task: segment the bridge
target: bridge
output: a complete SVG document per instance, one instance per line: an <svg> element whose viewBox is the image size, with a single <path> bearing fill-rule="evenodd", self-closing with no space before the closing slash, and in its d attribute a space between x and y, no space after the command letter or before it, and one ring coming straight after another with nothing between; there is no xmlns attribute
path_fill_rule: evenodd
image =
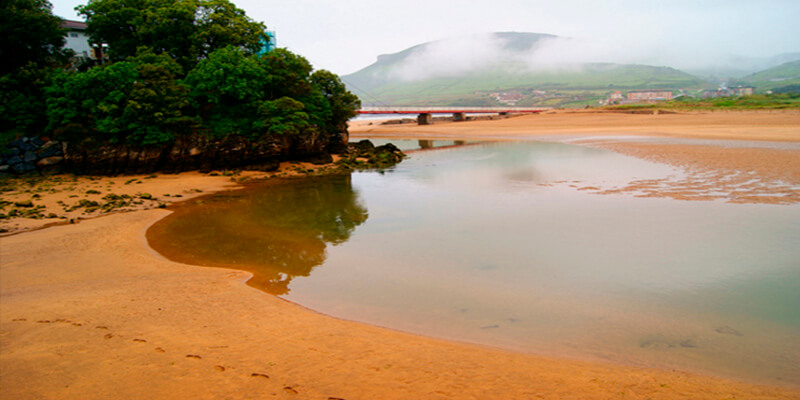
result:
<svg viewBox="0 0 800 400"><path fill-rule="evenodd" d="M439 107L364 107L357 111L360 114L414 114L418 115L417 120L419 125L427 125L432 123L433 118L433 114L452 114L455 121L462 121L466 120L466 114L498 114L502 115L514 113L538 113L551 109L547 107L454 107L443 106Z"/></svg>

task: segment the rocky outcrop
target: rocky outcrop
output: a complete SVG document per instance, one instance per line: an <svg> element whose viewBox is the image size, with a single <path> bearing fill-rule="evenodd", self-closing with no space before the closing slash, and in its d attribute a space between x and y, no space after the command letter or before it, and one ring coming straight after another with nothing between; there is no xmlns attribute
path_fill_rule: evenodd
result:
<svg viewBox="0 0 800 400"><path fill-rule="evenodd" d="M37 138L20 138L9 144L0 161L0 172L8 174L21 174L48 169L55 169L80 174L95 174L106 175L163 172L177 172L191 170L209 171L215 169L249 169L269 171L277 169L282 160L306 160L318 163L327 163L332 161L329 149L347 149L338 143L332 144L329 138L322 135L287 136L273 136L254 141L232 135L222 139L213 139L201 134L194 134L179 138L173 144L157 146L136 146L90 143L75 146L57 141Z"/></svg>
<svg viewBox="0 0 800 400"><path fill-rule="evenodd" d="M5 149L0 155L0 174L22 174L34 171L38 169L61 163L64 159L63 144L58 141L50 140L37 137L22 137L8 144Z"/></svg>
<svg viewBox="0 0 800 400"><path fill-rule="evenodd" d="M394 145L390 143L376 147L370 140L362 140L348 145L349 149L338 162L342 166L349 169L382 169L391 167L399 163L406 155Z"/></svg>

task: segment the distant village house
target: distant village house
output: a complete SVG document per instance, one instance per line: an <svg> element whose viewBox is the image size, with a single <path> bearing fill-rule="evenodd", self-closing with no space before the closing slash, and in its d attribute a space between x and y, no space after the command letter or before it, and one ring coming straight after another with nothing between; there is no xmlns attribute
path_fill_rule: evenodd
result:
<svg viewBox="0 0 800 400"><path fill-rule="evenodd" d="M628 92L627 97L628 101L657 101L670 100L674 97L672 91L666 90L637 90Z"/></svg>

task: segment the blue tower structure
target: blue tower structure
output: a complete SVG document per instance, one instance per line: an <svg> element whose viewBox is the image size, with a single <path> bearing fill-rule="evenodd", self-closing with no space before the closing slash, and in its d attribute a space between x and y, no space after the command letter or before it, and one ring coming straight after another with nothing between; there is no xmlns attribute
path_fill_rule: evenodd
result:
<svg viewBox="0 0 800 400"><path fill-rule="evenodd" d="M277 47L276 35L275 31L269 30L265 30L264 33L266 37L261 39L261 48L258 52L258 55L262 55L269 52L273 50Z"/></svg>

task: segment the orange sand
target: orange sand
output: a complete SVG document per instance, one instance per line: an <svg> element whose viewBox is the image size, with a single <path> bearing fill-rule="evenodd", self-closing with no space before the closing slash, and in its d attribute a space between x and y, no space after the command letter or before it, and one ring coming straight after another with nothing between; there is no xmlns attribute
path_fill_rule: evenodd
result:
<svg viewBox="0 0 800 400"><path fill-rule="evenodd" d="M170 211L152 209L125 213L0 238L0 393L4 399L261 399L265 398L308 399L612 399L800 399L800 389L766 387L685 373L546 358L427 338L324 316L246 286L247 272L196 267L170 262L149 249L144 238L145 229ZM690 122L648 125L639 117L660 118L669 116L554 114L487 122L448 124L430 127L391 127L409 138L432 130L439 135L494 135L549 133L541 124L559 125L563 132L581 133L591 122L608 121L599 128L619 134L612 125L629 133L643 134L641 129L664 128L662 134L748 138L744 122L766 127L757 133L758 139L800 141L800 117L793 114L730 114L728 126L716 115L687 117ZM161 176L143 181L138 190L161 194L183 192L181 183ZM197 175L186 188L207 192L224 188L230 179ZM650 155L658 148L634 148ZM694 134L691 127L706 126L710 127Z"/></svg>

